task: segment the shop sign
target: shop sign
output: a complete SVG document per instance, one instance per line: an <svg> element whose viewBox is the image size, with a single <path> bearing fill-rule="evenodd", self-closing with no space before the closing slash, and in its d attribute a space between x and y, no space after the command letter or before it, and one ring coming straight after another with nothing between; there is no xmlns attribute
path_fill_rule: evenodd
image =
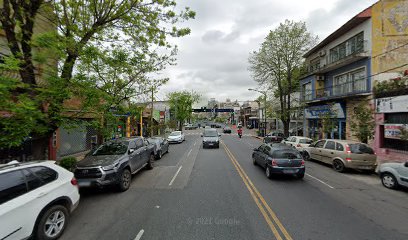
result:
<svg viewBox="0 0 408 240"><path fill-rule="evenodd" d="M383 98L376 99L376 112L379 113L389 113L404 112L408 112L408 95L402 95L404 96L400 96Z"/></svg>
<svg viewBox="0 0 408 240"><path fill-rule="evenodd" d="M406 129L404 130L408 131L408 124L384 124L384 137L386 138L401 139L401 129Z"/></svg>
<svg viewBox="0 0 408 240"><path fill-rule="evenodd" d="M307 119L317 119L321 117L321 115L328 114L330 114L331 117L336 118L345 118L345 115L344 110L341 104L339 103L334 103L336 104L326 105L313 106L305 109L305 115Z"/></svg>

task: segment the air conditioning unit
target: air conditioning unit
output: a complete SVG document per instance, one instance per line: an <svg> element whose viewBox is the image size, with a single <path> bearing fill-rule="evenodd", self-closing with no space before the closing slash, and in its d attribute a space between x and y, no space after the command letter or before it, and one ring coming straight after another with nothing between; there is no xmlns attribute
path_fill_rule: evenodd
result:
<svg viewBox="0 0 408 240"><path fill-rule="evenodd" d="M319 56L322 57L326 55L326 50L323 50L319 52Z"/></svg>
<svg viewBox="0 0 408 240"><path fill-rule="evenodd" d="M324 76L322 75L316 75L316 80L319 81L324 81Z"/></svg>

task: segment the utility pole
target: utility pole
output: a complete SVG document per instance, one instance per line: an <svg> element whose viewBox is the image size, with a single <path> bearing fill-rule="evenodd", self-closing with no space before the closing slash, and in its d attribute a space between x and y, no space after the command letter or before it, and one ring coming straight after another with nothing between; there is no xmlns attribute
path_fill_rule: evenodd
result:
<svg viewBox="0 0 408 240"><path fill-rule="evenodd" d="M151 124L150 129L150 137L154 136L153 135L153 120L154 104L154 87L152 87L151 92L151 113L150 126Z"/></svg>

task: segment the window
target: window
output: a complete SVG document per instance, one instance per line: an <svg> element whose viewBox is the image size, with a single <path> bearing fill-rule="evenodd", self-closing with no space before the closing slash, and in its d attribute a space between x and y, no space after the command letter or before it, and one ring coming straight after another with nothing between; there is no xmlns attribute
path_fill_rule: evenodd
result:
<svg viewBox="0 0 408 240"><path fill-rule="evenodd" d="M128 148L129 142L109 142L102 144L93 154L93 156L104 155L121 155L126 153Z"/></svg>
<svg viewBox="0 0 408 240"><path fill-rule="evenodd" d="M136 139L136 147L137 149L143 147L144 143L143 145L143 140L142 139L138 139L137 141Z"/></svg>
<svg viewBox="0 0 408 240"><path fill-rule="evenodd" d="M342 144L338 143L336 143L336 150L339 151L344 151L344 148Z"/></svg>
<svg viewBox="0 0 408 240"><path fill-rule="evenodd" d="M304 144L311 144L312 142L312 140L310 139L301 139L300 138L299 143Z"/></svg>
<svg viewBox="0 0 408 240"><path fill-rule="evenodd" d="M27 182L28 190L29 191L33 190L43 185L42 181L31 172L25 169L24 168L23 173Z"/></svg>
<svg viewBox="0 0 408 240"><path fill-rule="evenodd" d="M42 180L43 184L46 184L51 182L57 179L57 172L49 168L45 167L33 167L28 169L36 176Z"/></svg>
<svg viewBox="0 0 408 240"><path fill-rule="evenodd" d="M333 94L334 96L338 95L342 95L355 92L360 92L365 91L367 90L366 83L366 71L364 67L354 71L342 74L334 77L333 80Z"/></svg>
<svg viewBox="0 0 408 240"><path fill-rule="evenodd" d="M24 176L21 171L17 170L19 171L14 171L1 174L0 175L0 204L2 204L6 202L22 195L26 193L27 192L27 188Z"/></svg>
<svg viewBox="0 0 408 240"><path fill-rule="evenodd" d="M273 156L274 158L293 159L301 159L302 157L299 152L291 150L277 150L273 152Z"/></svg>
<svg viewBox="0 0 408 240"><path fill-rule="evenodd" d="M329 149L334 150L335 148L335 142L333 141L327 141L326 146L325 144L325 149Z"/></svg>
<svg viewBox="0 0 408 240"><path fill-rule="evenodd" d="M129 144L129 149L135 149L136 147L136 142L135 141L131 141Z"/></svg>
<svg viewBox="0 0 408 240"><path fill-rule="evenodd" d="M360 52L364 50L364 32L360 32L360 33L356 35L342 43L330 49L330 63L333 63L337 61L347 57L353 54Z"/></svg>
<svg viewBox="0 0 408 240"><path fill-rule="evenodd" d="M264 152L265 154L269 154L270 150L271 152L271 147L267 145L265 145L264 148Z"/></svg>
<svg viewBox="0 0 408 240"><path fill-rule="evenodd" d="M322 141L318 141L315 145L316 148L323 148L324 144L325 144L326 140L320 140Z"/></svg>

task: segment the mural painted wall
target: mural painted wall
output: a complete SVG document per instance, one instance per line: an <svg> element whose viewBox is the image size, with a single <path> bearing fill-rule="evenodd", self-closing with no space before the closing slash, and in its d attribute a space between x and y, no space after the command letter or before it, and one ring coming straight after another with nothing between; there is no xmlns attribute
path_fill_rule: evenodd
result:
<svg viewBox="0 0 408 240"><path fill-rule="evenodd" d="M403 65L408 63L408 0L382 0L372 6L372 21L373 25L372 30L372 38L373 42L372 47L372 74L378 74L378 75L374 77L374 80L387 80L395 76L395 74L400 72L408 67ZM379 74L383 72L387 72L388 73Z"/></svg>

